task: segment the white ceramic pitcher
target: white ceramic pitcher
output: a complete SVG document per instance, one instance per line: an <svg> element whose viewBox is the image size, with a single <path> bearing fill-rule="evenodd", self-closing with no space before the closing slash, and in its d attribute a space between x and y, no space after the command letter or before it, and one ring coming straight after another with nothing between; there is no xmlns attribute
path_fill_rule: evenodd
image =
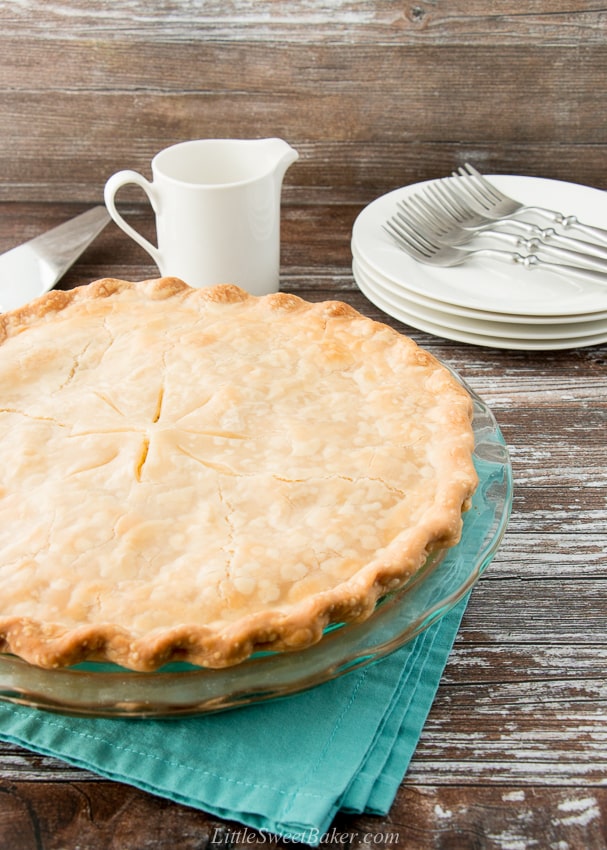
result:
<svg viewBox="0 0 607 850"><path fill-rule="evenodd" d="M221 139L192 140L176 144L161 151L152 160L152 183L135 170L120 171L109 178L105 186L105 205L116 224L152 256L162 276L179 277L194 288L233 282L256 296L278 291L280 256L280 206L283 177L287 169L298 157L298 153L280 138L255 140ZM116 208L116 192L126 184L136 184L146 193L156 216L157 246L153 245L124 220Z"/></svg>

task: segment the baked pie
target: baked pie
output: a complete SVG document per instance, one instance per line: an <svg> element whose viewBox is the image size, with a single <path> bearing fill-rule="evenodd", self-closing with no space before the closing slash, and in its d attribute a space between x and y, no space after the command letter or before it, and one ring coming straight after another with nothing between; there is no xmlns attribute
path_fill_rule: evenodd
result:
<svg viewBox="0 0 607 850"><path fill-rule="evenodd" d="M456 545L477 479L472 460L471 398L446 368L408 338L339 302L309 303L289 293L255 297L230 284L197 290L172 277L135 283L106 279L69 291L54 291L0 318L0 650L47 669L91 659L110 661L134 670L149 671L175 659L213 668L238 664L258 650L298 650L319 641L327 624L363 620L371 615L379 598L407 581L434 551Z"/></svg>

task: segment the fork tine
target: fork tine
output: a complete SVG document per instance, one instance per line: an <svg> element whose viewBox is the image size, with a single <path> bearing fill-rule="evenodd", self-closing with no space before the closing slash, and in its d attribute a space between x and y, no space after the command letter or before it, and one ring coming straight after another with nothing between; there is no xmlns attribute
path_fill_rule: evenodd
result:
<svg viewBox="0 0 607 850"><path fill-rule="evenodd" d="M433 234L439 239L449 234L457 224L453 218L440 208L436 204L421 197L415 195L408 198L406 202L398 203L410 222L414 222L424 230L429 233Z"/></svg>
<svg viewBox="0 0 607 850"><path fill-rule="evenodd" d="M472 205L469 196L462 193L460 185L456 179L452 178L448 181L445 181L442 189L444 193L450 197L452 202L457 208L461 221L466 221L477 212Z"/></svg>
<svg viewBox="0 0 607 850"><path fill-rule="evenodd" d="M400 234L403 239L416 246L419 251L426 252L436 251L436 247L427 236L423 234L408 221L401 216L396 220L393 218L391 223L395 230Z"/></svg>
<svg viewBox="0 0 607 850"><path fill-rule="evenodd" d="M428 249L435 252L440 246L440 240L437 239L432 229L429 230L420 225L418 221L406 220L403 223L411 238L416 239Z"/></svg>
<svg viewBox="0 0 607 850"><path fill-rule="evenodd" d="M499 199L494 196L488 195L483 188L478 186L471 175L467 174L460 169L458 173L454 173L454 188L456 187L470 198L471 203L481 207L485 211L490 212Z"/></svg>
<svg viewBox="0 0 607 850"><path fill-rule="evenodd" d="M406 233L394 223L393 217L382 225L383 229L400 244L404 246L407 250L411 249L418 252L417 246L409 241Z"/></svg>
<svg viewBox="0 0 607 850"><path fill-rule="evenodd" d="M391 234L397 236L400 241L410 248L413 248L420 256L429 257L436 253L440 246L432 241L428 233L422 230L404 217L401 213L397 213L398 218L394 217L387 222L390 229Z"/></svg>
<svg viewBox="0 0 607 850"><path fill-rule="evenodd" d="M432 208L428 207L419 193L416 193L405 199L398 200L397 205L410 217L427 221L428 219L435 220L436 216L434 216Z"/></svg>
<svg viewBox="0 0 607 850"><path fill-rule="evenodd" d="M410 242L394 224L392 221L388 221L381 226L391 238L395 240L398 245L413 257L419 259L425 259L429 256L426 252L422 252L414 243Z"/></svg>
<svg viewBox="0 0 607 850"><path fill-rule="evenodd" d="M424 230L427 235L442 243L446 240L449 245L452 239L459 240L462 230L462 224L470 214L460 213L460 209L464 209L455 196L452 206L450 197L437 192L435 197L426 196L419 193L410 196L405 201L401 200L396 203L405 214L410 224L414 224L417 228Z"/></svg>
<svg viewBox="0 0 607 850"><path fill-rule="evenodd" d="M463 203L462 198L448 192L446 184L441 181L426 187L426 191L432 196L435 204L438 203L441 207L446 209L451 217L459 224L469 216L470 211Z"/></svg>
<svg viewBox="0 0 607 850"><path fill-rule="evenodd" d="M422 205L416 203L417 197L413 196L409 199L402 199L397 202L397 206L401 209L395 214L400 218L404 216L409 220L417 221L425 228L433 231L437 230L442 233L446 228L444 220L438 216L434 214L434 211L430 209L426 210Z"/></svg>
<svg viewBox="0 0 607 850"><path fill-rule="evenodd" d="M465 226L473 222L476 226L480 226L493 220L488 214L489 208L486 203L474 192L474 188L467 183L463 183L461 178L453 177L449 183L445 183L443 189L457 206L459 214L458 221L460 225Z"/></svg>
<svg viewBox="0 0 607 850"><path fill-rule="evenodd" d="M504 200L504 196L479 172L469 163L465 163L465 168L458 168L458 176L467 188L477 199L482 200L490 204L494 204Z"/></svg>
<svg viewBox="0 0 607 850"><path fill-rule="evenodd" d="M421 190L420 191L420 199L423 199L424 203L434 208L438 207L452 220L456 214L456 211L452 209L449 199L443 197L440 191L437 187L435 183L430 183Z"/></svg>
<svg viewBox="0 0 607 850"><path fill-rule="evenodd" d="M409 216L433 233L440 235L449 233L457 223L457 219L452 212L446 205L441 202L437 202L434 198L426 196L425 192L421 191L407 198L412 212L409 212Z"/></svg>
<svg viewBox="0 0 607 850"><path fill-rule="evenodd" d="M464 164L466 174L476 180L478 185L482 187L484 191L498 201L503 199L503 195L491 182L487 180L483 174L482 174L469 163Z"/></svg>

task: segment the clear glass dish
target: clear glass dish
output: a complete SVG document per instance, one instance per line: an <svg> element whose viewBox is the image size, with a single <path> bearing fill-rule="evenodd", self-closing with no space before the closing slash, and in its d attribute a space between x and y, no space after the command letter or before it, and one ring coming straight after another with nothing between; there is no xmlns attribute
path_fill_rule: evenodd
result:
<svg viewBox="0 0 607 850"><path fill-rule="evenodd" d="M99 716L170 717L221 710L285 696L323 683L380 659L414 638L444 615L471 590L493 558L507 526L512 502L512 475L508 452L497 424L487 405L467 387L474 401L475 463L480 481L469 511L465 514L462 537L458 545L433 557L403 588L382 600L371 618L362 624L342 624L328 628L320 643L301 651L285 653L261 653L235 667L213 670L175 663L152 673L136 673L110 664L84 663L67 669L43 670L10 655L0 655L0 700L71 714Z"/></svg>

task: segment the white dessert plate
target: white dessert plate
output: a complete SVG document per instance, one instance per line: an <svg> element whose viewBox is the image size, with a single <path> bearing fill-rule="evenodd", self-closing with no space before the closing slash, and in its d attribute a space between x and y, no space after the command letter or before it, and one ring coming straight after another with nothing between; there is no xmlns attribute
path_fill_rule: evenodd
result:
<svg viewBox="0 0 607 850"><path fill-rule="evenodd" d="M428 321L441 326L447 331L454 330L494 338L526 341L530 340L538 342L545 341L552 343L560 340L576 342L584 338L591 338L607 334L607 319L552 325L545 323L538 324L506 322L477 319L455 315L448 311L424 306L410 299L384 279L370 273L354 259L353 264L353 274L357 284L365 289L367 294L382 298L386 304L401 311L409 317L409 323L413 323L417 320Z"/></svg>
<svg viewBox="0 0 607 850"><path fill-rule="evenodd" d="M405 301L381 289L376 280L366 275L354 264L353 269L355 280L361 291L373 304L392 317L412 327L442 338L475 345L503 349L536 351L547 350L561 350L591 346L607 342L607 321L602 323L602 329L596 332L584 333L578 336L554 337L509 337L499 336L488 324L474 323L454 325L454 317L447 312L442 313L421 308L417 305L407 306Z"/></svg>
<svg viewBox="0 0 607 850"><path fill-rule="evenodd" d="M353 264L368 277L379 283L388 291L398 296L406 299L409 304L415 304L427 309L447 313L453 317L460 317L476 321L508 323L521 327L527 324L532 325L536 328L543 324L553 328L559 325L569 325L607 320L607 310L588 313L549 316L517 315L474 309L451 304L420 294L389 278L379 272L363 259L356 249L353 249Z"/></svg>
<svg viewBox="0 0 607 850"><path fill-rule="evenodd" d="M576 316L605 312L607 308L607 277L605 285L562 275L542 269L529 270L494 260L473 257L462 266L442 268L418 263L398 247L381 226L395 213L397 201L405 198L434 181L426 181L397 189L378 198L362 210L354 224L352 234L352 251L376 271L413 293L434 299L448 305L515 316L553 317ZM583 222L605 227L607 223L607 192L577 184L543 178L508 175L489 175L489 179L502 191L521 202L556 210L567 215L575 215Z"/></svg>

